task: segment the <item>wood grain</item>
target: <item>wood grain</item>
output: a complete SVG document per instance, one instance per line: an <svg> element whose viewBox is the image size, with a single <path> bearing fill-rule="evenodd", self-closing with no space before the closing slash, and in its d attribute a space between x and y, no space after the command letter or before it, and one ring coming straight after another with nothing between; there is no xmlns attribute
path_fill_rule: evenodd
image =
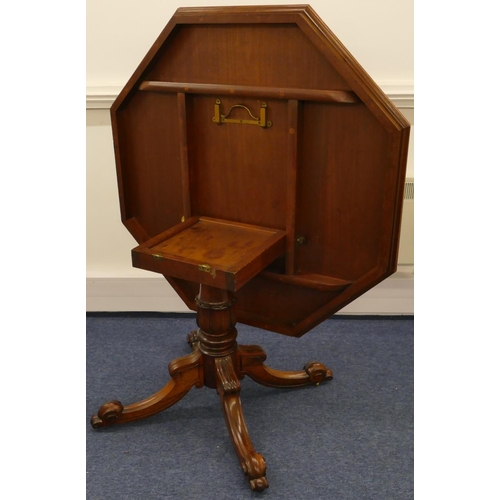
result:
<svg viewBox="0 0 500 500"><path fill-rule="evenodd" d="M309 6L303 5L190 8L179 9L148 52L111 108L122 221L140 244L193 216L203 216L286 231L286 251L238 290L238 320L287 335L300 336L390 275L396 269L409 131L408 122L346 48ZM268 119L273 125L265 129L248 124L213 123L216 98L224 114L235 105L246 106L256 115L263 101L267 103ZM190 272L186 275L165 275L184 302L194 311L198 276ZM231 118L249 118L244 108L233 108Z"/></svg>
<svg viewBox="0 0 500 500"><path fill-rule="evenodd" d="M171 276L185 279L232 291L236 291L285 251L285 232L277 230L205 217L195 216L136 247L132 252L134 266Z"/></svg>
<svg viewBox="0 0 500 500"><path fill-rule="evenodd" d="M122 90L111 109L121 220L140 245L132 250L133 265L165 276L185 303L197 313L198 330L187 336L193 353L169 363L170 380L157 394L126 407L116 400L103 404L91 422L95 428L149 417L177 403L193 386L217 389L228 432L242 468L253 491L263 491L268 485L265 460L252 444L242 411L240 380L246 376L269 387L301 387L332 379L332 371L317 361L307 363L302 370L287 372L267 367L265 351L258 346L242 346L237 343L236 321L290 336L301 336L390 275L396 268L409 133L409 123L309 5L179 8ZM266 127L257 126L247 115L257 116L266 108ZM216 111L231 116L232 122L214 120Z"/></svg>
<svg viewBox="0 0 500 500"><path fill-rule="evenodd" d="M227 96L250 97L292 100L306 100L322 102L331 102L343 104L355 104L361 101L353 91L337 90L297 89L286 88L264 87L252 86L193 83L187 83L156 81L145 81L140 84L139 89L144 91L161 92L167 93L178 92L196 94L203 94Z"/></svg>

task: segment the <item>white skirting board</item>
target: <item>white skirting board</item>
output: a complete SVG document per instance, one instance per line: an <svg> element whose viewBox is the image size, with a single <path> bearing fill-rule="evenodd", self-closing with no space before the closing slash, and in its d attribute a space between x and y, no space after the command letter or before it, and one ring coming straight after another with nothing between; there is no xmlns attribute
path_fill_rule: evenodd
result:
<svg viewBox="0 0 500 500"><path fill-rule="evenodd" d="M142 277L138 278L124 277L87 277L87 312L191 312L181 300L163 277ZM403 266L396 273L341 310L336 314L382 315L414 315L414 287L413 266Z"/></svg>

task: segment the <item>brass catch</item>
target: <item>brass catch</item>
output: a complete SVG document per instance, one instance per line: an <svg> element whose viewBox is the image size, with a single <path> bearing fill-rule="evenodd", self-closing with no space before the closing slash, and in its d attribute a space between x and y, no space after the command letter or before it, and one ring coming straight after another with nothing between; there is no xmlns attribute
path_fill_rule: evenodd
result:
<svg viewBox="0 0 500 500"><path fill-rule="evenodd" d="M215 278L216 274L216 270L209 265L207 264L203 264L198 266L198 269L201 271L209 273Z"/></svg>
<svg viewBox="0 0 500 500"><path fill-rule="evenodd" d="M152 254L152 257L155 259L163 259L163 256L160 254Z"/></svg>

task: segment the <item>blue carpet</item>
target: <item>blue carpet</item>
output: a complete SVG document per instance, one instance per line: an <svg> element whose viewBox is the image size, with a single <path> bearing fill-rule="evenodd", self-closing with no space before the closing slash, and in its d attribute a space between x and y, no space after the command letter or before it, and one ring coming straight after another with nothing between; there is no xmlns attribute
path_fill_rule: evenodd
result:
<svg viewBox="0 0 500 500"><path fill-rule="evenodd" d="M262 493L252 493L240 466L228 435L216 391L208 388L192 389L180 402L163 412L141 421L95 430L88 423L102 403L115 398L127 405L151 395L169 382L168 361L191 352L185 336L196 327L194 317L88 316L87 321L87 500L229 499L338 500L413 500L413 319L344 319L340 317L328 320L298 340L238 324L239 344L261 344L268 356L266 363L275 369L300 370L306 361L321 361L334 372L334 380L319 386L296 389L274 389L261 386L247 377L242 382L241 398L246 421L254 446L266 458L269 489Z"/></svg>

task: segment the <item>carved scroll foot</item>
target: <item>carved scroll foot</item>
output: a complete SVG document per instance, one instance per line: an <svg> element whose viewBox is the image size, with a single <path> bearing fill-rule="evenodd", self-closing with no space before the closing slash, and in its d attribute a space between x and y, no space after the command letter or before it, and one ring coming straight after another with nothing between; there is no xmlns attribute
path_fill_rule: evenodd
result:
<svg viewBox="0 0 500 500"><path fill-rule="evenodd" d="M241 405L240 394L240 384L234 368L231 355L215 359L215 364L217 384L217 388L221 401L226 424L235 450L240 461L241 466L250 483L252 491L264 491L268 486L268 482L265 476L266 472L266 463L262 455L256 452L251 441L245 422Z"/></svg>
<svg viewBox="0 0 500 500"><path fill-rule="evenodd" d="M110 401L101 406L97 414L91 417L91 423L92 427L96 428L143 419L163 411L177 402L185 396L194 385L199 388L204 386L203 373L203 357L199 351L195 350L189 355L176 359L169 364L169 371L172 379L159 391L148 398L136 403L124 406L118 401Z"/></svg>
<svg viewBox="0 0 500 500"><path fill-rule="evenodd" d="M319 385L322 381L333 379L333 372L325 367L322 363L316 362L310 362L305 365L303 370L299 371L282 371L273 369L266 366L264 362L267 357L265 353L261 347L255 345L247 346L239 345L237 350L238 370L241 379L245 374L258 383L266 386L279 388L282 387L300 387L310 385Z"/></svg>

